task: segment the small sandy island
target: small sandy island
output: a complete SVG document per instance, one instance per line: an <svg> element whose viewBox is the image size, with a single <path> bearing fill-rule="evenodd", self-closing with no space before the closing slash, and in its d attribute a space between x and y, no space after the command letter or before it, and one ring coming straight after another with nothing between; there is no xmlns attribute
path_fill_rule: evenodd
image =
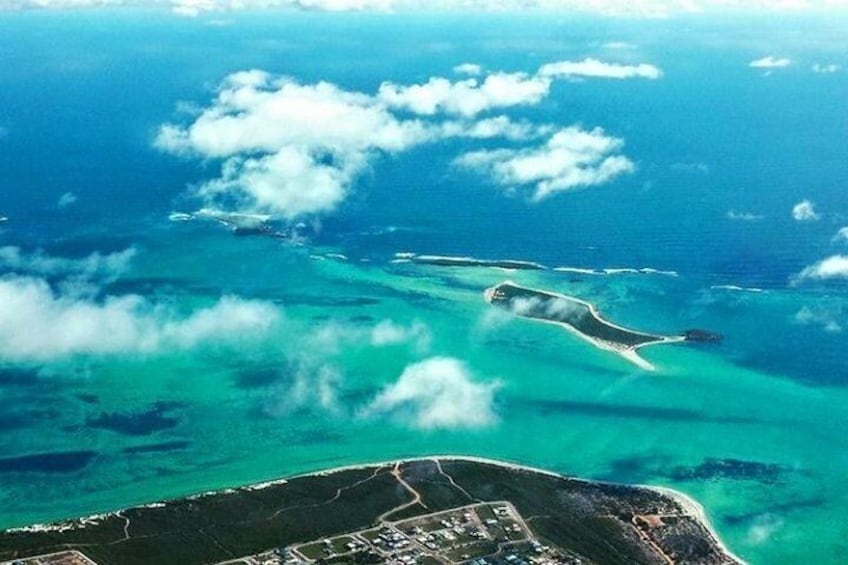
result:
<svg viewBox="0 0 848 565"><path fill-rule="evenodd" d="M485 301L493 305L502 308L518 316L561 326L598 347L605 350L612 351L645 370L655 370L654 366L638 355L637 350L648 345L682 342L687 340L687 335L674 335L670 336L651 334L625 328L603 319L592 304L574 297L520 286L509 280L488 289L484 292Z"/></svg>

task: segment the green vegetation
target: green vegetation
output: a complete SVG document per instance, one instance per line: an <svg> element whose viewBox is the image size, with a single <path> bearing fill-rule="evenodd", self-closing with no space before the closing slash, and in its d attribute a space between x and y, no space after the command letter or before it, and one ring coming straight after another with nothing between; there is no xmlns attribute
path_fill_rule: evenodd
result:
<svg viewBox="0 0 848 565"><path fill-rule="evenodd" d="M259 489L246 488L168 502L161 506L128 509L109 516L99 522L61 531L9 531L0 533L0 561L72 548L80 551L101 564L201 564L233 559L282 546L315 540L314 560L321 557L323 539L341 535L330 543L340 553L349 539L345 534L377 525L379 516L411 501L411 493L401 486L389 465L301 477ZM640 539L630 521L636 514L685 514L674 500L648 489L585 482L469 460L416 460L398 466L404 480L422 496L422 502L390 516L392 520L428 514L481 501L510 501L528 521L537 536L594 563L654 564L664 561ZM675 553L707 563L727 562L703 526L693 519L680 521L684 528L666 527L660 534L672 544ZM362 534L371 539L376 529Z"/></svg>

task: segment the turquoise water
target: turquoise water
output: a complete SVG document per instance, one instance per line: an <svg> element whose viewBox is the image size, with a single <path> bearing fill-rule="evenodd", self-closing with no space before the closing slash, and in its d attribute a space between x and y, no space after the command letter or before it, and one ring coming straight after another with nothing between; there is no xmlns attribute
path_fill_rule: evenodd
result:
<svg viewBox="0 0 848 565"><path fill-rule="evenodd" d="M228 341L105 354L76 353L44 360L18 359L8 351L0 369L0 462L35 454L53 454L40 463L0 464L0 527L42 522L339 465L419 455L457 453L506 459L582 477L670 486L699 499L730 549L754 563L840 562L848 552L847 490L845 333L797 316L803 309L843 326L848 299L844 280L791 282L804 267L846 249L832 237L848 220L845 73L812 74L812 63L845 62L844 18L722 22L696 18L673 22L487 16L477 32L455 16L228 15L226 25L141 12L0 15L0 181L1 245L66 259L135 248L129 266L113 276L93 276L80 295L102 305L108 296L136 294L179 319L230 294L269 305L278 314L268 328L240 332ZM637 164L636 172L608 184L534 203L449 164L467 145L461 139L374 159L345 203L300 245L265 237L235 237L212 222L169 222L168 212L197 208L186 187L217 175L217 163L168 155L152 148L160 124L187 119L174 111L179 100L206 106L214 88L230 72L254 68L371 93L384 81L421 82L466 61L530 74L542 63L590 56L624 62L651 62L664 70L662 80L556 82L544 102L507 113L542 123L596 125L627 141L623 152ZM481 292L506 279L591 300L610 321L664 335L699 326L725 335L720 345L660 345L641 352L658 370L648 373L553 326L493 314ZM460 359L472 394L457 420L437 427L422 425L421 397L403 400L393 410L376 410L374 401L410 367L436 357ZM549 267L652 268L678 273L597 275L435 267L391 262L398 251L540 261ZM27 275L68 294L69 269L3 264L4 281ZM794 63L766 77L746 64L775 50L778 45ZM376 344L375 328L389 320L408 331L397 343ZM796 223L789 212L802 199L815 201L820 220ZM764 216L757 222L730 221L724 215L732 209ZM633 50L604 51L606 41L631 42ZM67 191L78 199L62 209L55 203ZM718 288L722 284L761 289L762 293ZM459 392L438 400L452 405Z"/></svg>

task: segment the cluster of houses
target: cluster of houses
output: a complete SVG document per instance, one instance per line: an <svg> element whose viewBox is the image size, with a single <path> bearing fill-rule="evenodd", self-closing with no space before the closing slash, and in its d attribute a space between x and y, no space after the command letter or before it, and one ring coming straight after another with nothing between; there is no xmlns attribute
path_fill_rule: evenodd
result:
<svg viewBox="0 0 848 565"><path fill-rule="evenodd" d="M354 554L370 553L379 561L396 565L415 565L426 557L431 560L458 562L464 561L463 565L553 565L564 562L557 557L557 553L532 537L527 537L516 510L506 503L478 508L470 506L398 523L385 524L377 530L371 530L323 540L309 545L324 555L317 561L332 560ZM471 555L461 555L466 551L473 555L472 547L478 542L507 541L507 538L531 545L520 550L516 547L512 552L486 558L471 559ZM304 561L300 556L298 562L291 562L291 558L303 551L299 548L287 554L284 565L308 565L314 562L315 556Z"/></svg>
<svg viewBox="0 0 848 565"><path fill-rule="evenodd" d="M378 537L371 541L377 547L384 550L390 550L394 552L402 551L408 548L411 543L408 537L398 531L387 527L385 527L380 530Z"/></svg>
<svg viewBox="0 0 848 565"><path fill-rule="evenodd" d="M390 527L383 527L376 538L371 539L372 544L381 551L390 553L394 561L410 565L416 562L422 553L419 548L435 553L448 549L456 543L467 542L471 539L491 539L485 528L480 528L480 524L472 510L467 510L463 513L457 512L445 515L440 518L436 527L424 526L430 531L425 531L421 523L400 531Z"/></svg>

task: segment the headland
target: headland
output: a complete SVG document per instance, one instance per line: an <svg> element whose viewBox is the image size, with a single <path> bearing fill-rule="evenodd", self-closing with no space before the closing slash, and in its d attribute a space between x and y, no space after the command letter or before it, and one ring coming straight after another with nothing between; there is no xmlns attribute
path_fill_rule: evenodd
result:
<svg viewBox="0 0 848 565"><path fill-rule="evenodd" d="M676 491L573 479L537 469L479 458L440 456L348 467L183 498L50 525L33 526L0 532L0 559L27 561L34 556L52 554L56 557L42 557L40 563L132 564L136 563L185 564L216 563L313 565L317 563L400 563L420 565L548 563L649 564L700 563L706 565L741 564L720 542L697 504Z"/></svg>

